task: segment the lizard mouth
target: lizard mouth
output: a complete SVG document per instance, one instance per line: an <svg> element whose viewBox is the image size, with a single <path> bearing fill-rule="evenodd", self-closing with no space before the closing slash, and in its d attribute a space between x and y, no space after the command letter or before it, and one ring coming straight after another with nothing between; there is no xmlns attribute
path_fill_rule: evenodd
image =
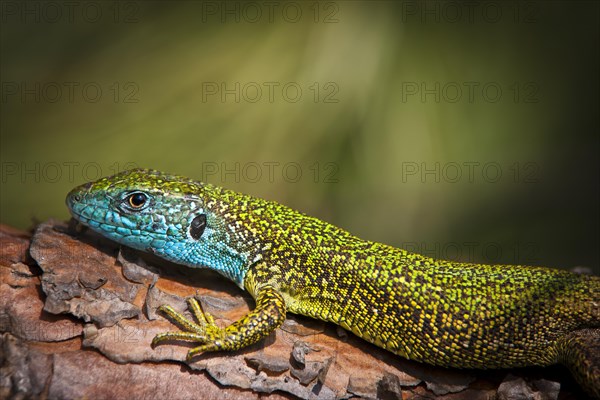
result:
<svg viewBox="0 0 600 400"><path fill-rule="evenodd" d="M91 218L87 216L80 212L73 210L75 209L70 209L70 212L73 218L79 222L79 223L89 227L95 230L99 230L108 231L102 228L110 227L116 228L111 225L106 223L106 221Z"/></svg>

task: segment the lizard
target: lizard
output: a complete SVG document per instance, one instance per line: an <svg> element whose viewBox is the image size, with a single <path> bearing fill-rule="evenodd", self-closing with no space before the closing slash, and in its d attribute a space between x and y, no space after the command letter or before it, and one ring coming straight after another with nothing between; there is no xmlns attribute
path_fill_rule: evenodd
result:
<svg viewBox="0 0 600 400"><path fill-rule="evenodd" d="M67 195L66 203L73 217L80 223L125 246L152 253L167 260L190 267L209 268L231 280L255 299L255 308L242 318L225 327L216 326L213 316L203 311L195 298L188 299L188 307L197 321L190 320L167 304L158 308L184 330L158 334L152 341L152 347L169 340L198 342L187 354L187 361L204 352L238 350L263 339L283 323L287 313L299 314L333 323L378 346L407 359L442 367L486 369L565 364L575 378L592 396L600 398L600 367L597 354L585 347L586 339L600 339L600 278L552 268L466 263L435 259L384 244L360 239L345 230L277 203L183 177L146 169L133 169L76 187Z"/></svg>

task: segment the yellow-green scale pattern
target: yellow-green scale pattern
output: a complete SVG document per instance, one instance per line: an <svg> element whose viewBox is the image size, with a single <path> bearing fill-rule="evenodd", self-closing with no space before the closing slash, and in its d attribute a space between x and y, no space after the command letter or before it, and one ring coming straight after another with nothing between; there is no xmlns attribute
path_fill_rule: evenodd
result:
<svg viewBox="0 0 600 400"><path fill-rule="evenodd" d="M67 201L74 217L105 235L128 245L154 252L176 262L192 266L204 265L220 272L248 290L257 301L257 307L243 320L221 329L196 306L190 304L199 325L167 308L162 309L187 332L172 332L157 336L154 343L176 338L204 343L190 354L212 350L234 350L256 342L282 324L287 311L335 323L374 344L406 358L439 366L465 368L503 368L563 363L569 367L578 381L594 396L600 396L600 366L589 364L588 353L574 350L580 344L578 332L586 332L596 338L600 337L600 278L550 268L462 263L437 260L383 244L362 240L337 227L279 204L180 177L149 170L133 170L72 190ZM172 235L176 252L168 252L136 237L126 240L90 221L90 214L101 220L103 211L120 208L114 204L104 205L103 197L127 199L134 192L146 193L150 198L148 212L172 225L169 215L177 214L179 229L185 233L191 219L178 215L188 213L193 217L200 211L207 214L207 229L213 226L213 232L199 238L204 255L217 249L228 261L223 264L187 250L195 244L188 237ZM127 218L141 227L143 219L132 212L128 216L121 206L118 218L113 215L103 221ZM86 217L76 206L78 202L90 209L91 196L96 202Z"/></svg>

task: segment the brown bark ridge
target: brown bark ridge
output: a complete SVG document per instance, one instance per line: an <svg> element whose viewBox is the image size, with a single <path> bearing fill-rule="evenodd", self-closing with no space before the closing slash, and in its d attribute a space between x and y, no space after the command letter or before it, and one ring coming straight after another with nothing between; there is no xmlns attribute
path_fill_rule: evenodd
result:
<svg viewBox="0 0 600 400"><path fill-rule="evenodd" d="M376 347L333 325L290 314L283 326L265 340L240 351L203 354L187 364L184 357L193 344L170 343L151 348L151 339L158 333L179 329L155 311L159 305L168 304L190 317L185 302L186 297L195 296L222 327L244 316L254 304L249 295L218 275L207 270L186 268L128 249L88 231L76 232L75 226L51 220L37 226L31 234L0 224L0 398L101 398L237 399L260 398L346 399L351 398L392 399L526 399L578 399L584 396L563 367L486 371L444 369L408 361Z"/></svg>

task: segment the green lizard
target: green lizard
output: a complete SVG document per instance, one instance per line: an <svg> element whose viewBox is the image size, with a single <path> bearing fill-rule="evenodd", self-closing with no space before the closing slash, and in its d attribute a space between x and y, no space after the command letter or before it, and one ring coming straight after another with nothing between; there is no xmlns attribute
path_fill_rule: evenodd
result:
<svg viewBox="0 0 600 400"><path fill-rule="evenodd" d="M67 204L74 218L105 236L127 246L150 252L174 262L192 267L207 267L220 273L248 291L256 301L256 307L243 318L224 328L216 326L212 317L203 312L195 299L187 301L198 322L190 321L167 305L160 308L185 330L160 334L153 339L153 345L172 339L199 342L199 346L189 351L187 359L206 351L239 349L262 339L281 325L289 312L332 322L366 340L405 358L439 366L463 368L505 368L562 363L568 366L577 380L594 396L600 397L600 367L581 344L585 336L600 337L600 278L547 268L461 263L437 260L383 244L362 240L337 227L279 204L188 179L151 170L135 169L77 187L67 195Z"/></svg>

